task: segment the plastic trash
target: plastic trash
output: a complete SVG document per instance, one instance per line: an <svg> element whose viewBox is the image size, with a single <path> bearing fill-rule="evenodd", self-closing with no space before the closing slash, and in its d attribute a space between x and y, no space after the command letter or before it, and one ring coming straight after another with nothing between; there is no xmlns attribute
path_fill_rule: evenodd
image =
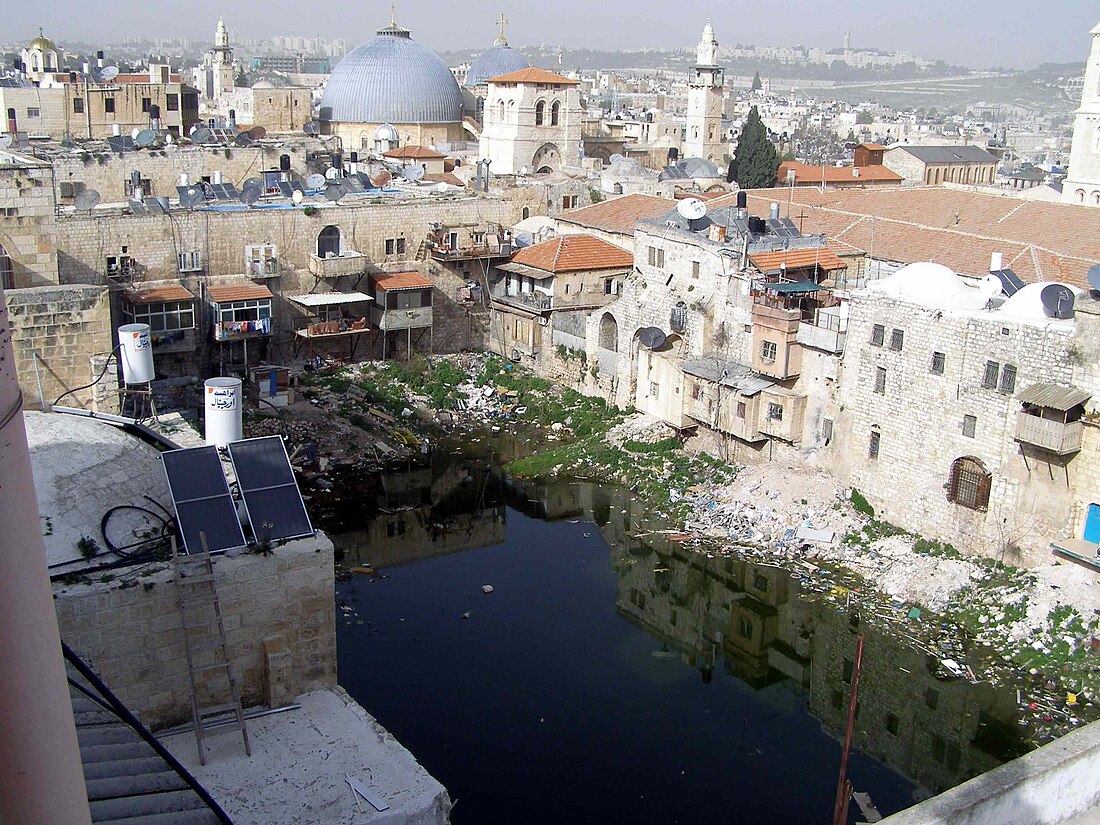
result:
<svg viewBox="0 0 1100 825"><path fill-rule="evenodd" d="M495 591L492 585L487 584L482 586L482 592L485 594L489 594Z"/></svg>

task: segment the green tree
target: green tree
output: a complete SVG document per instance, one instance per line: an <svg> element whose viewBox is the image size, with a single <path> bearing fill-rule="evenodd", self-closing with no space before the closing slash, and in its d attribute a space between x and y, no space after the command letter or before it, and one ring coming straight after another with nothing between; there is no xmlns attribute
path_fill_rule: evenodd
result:
<svg viewBox="0 0 1100 825"><path fill-rule="evenodd" d="M735 178L740 188L745 189L767 188L773 186L779 164L776 149L768 137L767 131L759 116L758 110L755 105L750 112L741 133L734 162L735 168Z"/></svg>
<svg viewBox="0 0 1100 825"><path fill-rule="evenodd" d="M874 122L874 116L872 112L866 109L861 109L857 116L856 123L860 125L871 124Z"/></svg>
<svg viewBox="0 0 1100 825"><path fill-rule="evenodd" d="M753 79L750 91L754 93L761 90L763 85L759 72L760 71L756 71Z"/></svg>

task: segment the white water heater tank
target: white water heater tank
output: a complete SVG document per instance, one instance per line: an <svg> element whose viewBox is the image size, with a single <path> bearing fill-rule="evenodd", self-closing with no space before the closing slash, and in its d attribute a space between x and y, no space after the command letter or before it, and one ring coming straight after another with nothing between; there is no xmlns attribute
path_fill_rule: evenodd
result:
<svg viewBox="0 0 1100 825"><path fill-rule="evenodd" d="M226 377L208 379L205 383L205 444L221 447L242 439L242 382L240 378Z"/></svg>
<svg viewBox="0 0 1100 825"><path fill-rule="evenodd" d="M150 330L150 325L142 323L124 325L118 328L118 337L121 348L120 360L122 368L124 384L129 385L142 384L152 381L155 377Z"/></svg>

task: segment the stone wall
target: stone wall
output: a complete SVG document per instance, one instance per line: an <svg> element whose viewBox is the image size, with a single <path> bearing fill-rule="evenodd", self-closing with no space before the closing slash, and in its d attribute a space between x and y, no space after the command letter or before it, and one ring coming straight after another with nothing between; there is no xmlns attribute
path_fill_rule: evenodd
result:
<svg viewBox="0 0 1100 825"><path fill-rule="evenodd" d="M54 219L54 204L51 166L26 158L10 163L0 163L0 244L12 261L15 288L57 283L57 259L55 249L48 239L50 225Z"/></svg>
<svg viewBox="0 0 1100 825"><path fill-rule="evenodd" d="M284 636L291 660L289 668L280 668L283 682L276 687L291 696L336 685L335 611L332 543L320 533L316 539L298 540L276 548L271 556L244 554L234 558L214 557L214 572L232 666L246 706L262 704L269 689L264 640L275 635ZM62 639L95 668L120 699L150 727L157 728L188 721L191 715L186 652L173 571L169 567L138 579L140 585L123 588L116 582L55 588L55 602Z"/></svg>
<svg viewBox="0 0 1100 825"><path fill-rule="evenodd" d="M26 407L39 407L39 378L47 405L69 390L91 384L102 370L105 356L113 349L110 301L107 288L92 286L46 286L8 291L6 297L18 373ZM108 368L102 381L94 390L82 390L63 399L63 405L112 412L117 411L117 377L114 370Z"/></svg>

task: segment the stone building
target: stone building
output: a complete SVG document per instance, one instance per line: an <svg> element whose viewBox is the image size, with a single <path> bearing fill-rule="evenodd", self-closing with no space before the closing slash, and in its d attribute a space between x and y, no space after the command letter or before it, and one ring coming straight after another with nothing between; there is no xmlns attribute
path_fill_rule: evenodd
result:
<svg viewBox="0 0 1100 825"><path fill-rule="evenodd" d="M686 134L683 144L684 158L703 158L717 164L723 163L729 149L724 141L722 124L723 108L724 71L718 66L718 44L709 20L704 28L701 40L697 47L696 63L689 72Z"/></svg>
<svg viewBox="0 0 1100 825"><path fill-rule="evenodd" d="M944 183L976 184L993 184L996 174L997 158L982 148L968 145L954 146L923 146L893 145L884 153L882 162L884 166L901 176L909 183L936 185Z"/></svg>
<svg viewBox="0 0 1100 825"><path fill-rule="evenodd" d="M233 56L233 50L230 44L228 33L223 20L219 18L213 47L204 56L202 64L193 71L195 85L201 93L205 101L213 102L232 92L235 86L236 74Z"/></svg>
<svg viewBox="0 0 1100 825"><path fill-rule="evenodd" d="M1092 40L1090 54L1086 66L1080 106L1075 113L1073 138L1067 179L1062 184L1062 202L1095 206L1100 206L1100 23L1090 31Z"/></svg>
<svg viewBox="0 0 1100 825"><path fill-rule="evenodd" d="M491 162L491 172L498 175L541 174L560 171L566 167L578 167L580 163L582 110L577 81L542 69L528 68L489 79L485 108L484 127L480 137L479 158Z"/></svg>
<svg viewBox="0 0 1100 825"><path fill-rule="evenodd" d="M349 52L335 67L327 82L319 111L322 134L339 136L345 150L375 150L375 134L381 126L390 125L395 129L402 145L412 144L427 146L465 141L462 94L455 78L438 55L412 39L411 32L392 22L377 32L377 36Z"/></svg>

